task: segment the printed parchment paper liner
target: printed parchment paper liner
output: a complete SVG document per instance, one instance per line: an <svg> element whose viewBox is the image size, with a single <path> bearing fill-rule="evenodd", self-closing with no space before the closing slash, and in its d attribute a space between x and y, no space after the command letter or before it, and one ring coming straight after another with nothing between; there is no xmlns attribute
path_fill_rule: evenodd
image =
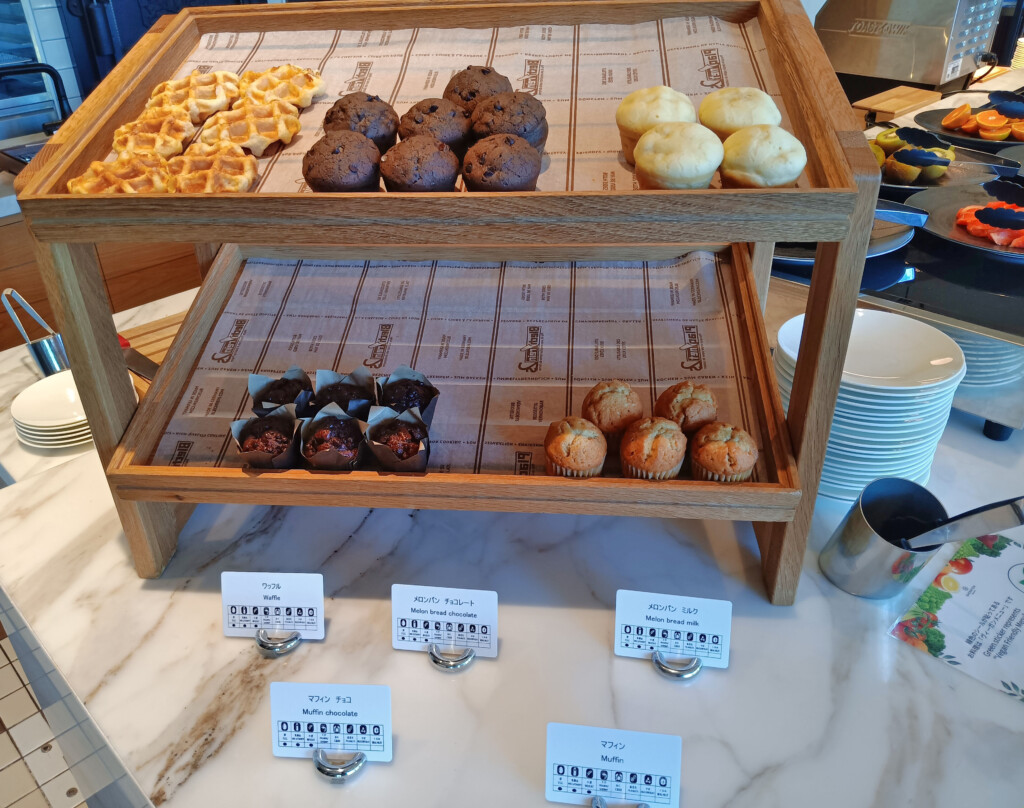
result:
<svg viewBox="0 0 1024 808"><path fill-rule="evenodd" d="M299 421L295 418L295 404L281 405L264 416L233 421L230 428L239 455L246 465L258 468L286 469L295 467L298 462L298 433ZM244 452L241 447L241 440L248 424L263 417L279 420L282 433L292 436L289 447L279 455L273 456L266 452L260 451Z"/></svg>
<svg viewBox="0 0 1024 808"><path fill-rule="evenodd" d="M429 435L420 441L420 448L416 455L405 459L399 459L389 447L372 439L376 428L396 420L403 423L420 425L428 432L428 426L414 409L399 413L388 407L373 406L371 410L364 431L365 442L384 471L403 472L425 472L428 463L430 450Z"/></svg>
<svg viewBox="0 0 1024 808"><path fill-rule="evenodd" d="M362 467L366 459L366 441L363 435L365 423L347 414L337 403L331 402L320 410L315 416L302 420L300 428L300 453L305 462L312 467L323 470L349 471ZM307 457L304 451L306 441L314 435L318 428L318 422L334 416L343 421L353 421L358 428L361 437L354 457L350 459L345 457L337 450L324 450Z"/></svg>
<svg viewBox="0 0 1024 808"><path fill-rule="evenodd" d="M378 403L384 405L384 392L387 386L398 380L409 379L421 382L432 390L433 394L424 408L409 408L416 412L427 427L431 424L440 392L427 378L424 374L406 365L402 365L397 368L388 377L378 377L377 381L379 394Z"/></svg>
<svg viewBox="0 0 1024 808"><path fill-rule="evenodd" d="M342 408L348 415L366 422L371 407L378 403L379 391L371 373L366 368L358 367L350 373L343 375L331 370L318 369L315 374L316 380L315 390L318 393L326 387L338 383L348 383L364 389L367 393L364 399L350 399L347 407ZM316 410L315 394L311 406Z"/></svg>
<svg viewBox="0 0 1024 808"><path fill-rule="evenodd" d="M253 401L253 412L260 416L265 416L281 405L276 403L261 401L260 395L268 386L282 378L304 381L305 390L301 391L294 402L285 403L294 403L297 417L310 417L313 413L311 402L313 396L311 380L308 375L301 367L293 365L280 377L275 378L260 374L250 374L248 381L248 391Z"/></svg>

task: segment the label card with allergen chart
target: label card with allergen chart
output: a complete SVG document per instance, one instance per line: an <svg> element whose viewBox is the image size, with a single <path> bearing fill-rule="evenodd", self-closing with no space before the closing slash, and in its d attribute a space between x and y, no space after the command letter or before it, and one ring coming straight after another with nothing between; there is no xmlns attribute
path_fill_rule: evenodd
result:
<svg viewBox="0 0 1024 808"><path fill-rule="evenodd" d="M271 714L273 729L273 755L280 757L310 758L316 749L341 753L363 752L369 761L390 762L392 758L391 692L388 686L272 682L270 686Z"/></svg>
<svg viewBox="0 0 1024 808"><path fill-rule="evenodd" d="M616 598L615 631L615 655L636 658L650 658L654 651L660 651L667 659L699 657L704 667L727 668L729 663L732 605L729 601L623 590L618 590Z"/></svg>
<svg viewBox="0 0 1024 808"><path fill-rule="evenodd" d="M651 806L678 806L680 796L681 740L679 736L555 723L549 723L547 729L546 774L546 797L548 801L589 806L592 797L600 796L608 800L623 800L632 804L645 803Z"/></svg>
<svg viewBox="0 0 1024 808"><path fill-rule="evenodd" d="M254 637L259 629L285 632L298 631L303 640L323 640L325 636L323 574L254 572L226 572L221 573L223 628L226 637Z"/></svg>
<svg viewBox="0 0 1024 808"><path fill-rule="evenodd" d="M471 648L481 657L496 657L498 653L498 597L495 591L393 584L392 592L393 649L399 650L426 651L430 644L435 643L442 648Z"/></svg>

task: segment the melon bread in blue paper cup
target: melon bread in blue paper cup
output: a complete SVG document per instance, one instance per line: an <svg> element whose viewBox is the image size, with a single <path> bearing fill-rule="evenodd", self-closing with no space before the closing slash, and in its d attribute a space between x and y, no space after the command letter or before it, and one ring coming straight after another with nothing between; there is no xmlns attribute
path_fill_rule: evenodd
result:
<svg viewBox="0 0 1024 808"><path fill-rule="evenodd" d="M401 365L388 376L378 378L380 393L379 405L389 407L399 413L409 410L416 410L421 420L429 427L432 421L439 397L439 390L431 384L425 375L406 365Z"/></svg>
<svg viewBox="0 0 1024 808"><path fill-rule="evenodd" d="M373 454L383 470L399 472L422 472L426 470L430 449L427 424L423 421L415 407L400 413L390 407L372 407L364 432L368 448Z"/></svg>
<svg viewBox="0 0 1024 808"><path fill-rule="evenodd" d="M318 410L333 402L352 417L365 421L371 407L378 403L378 391L376 383L371 374L366 368L360 367L350 373L343 374L330 370L316 370L316 391L313 398L313 406Z"/></svg>
<svg viewBox="0 0 1024 808"><path fill-rule="evenodd" d="M253 401L253 411L259 416L264 416L281 405L295 404L297 417L305 417L313 392L313 387L308 375L301 367L292 366L279 378L261 374L250 374L248 381L248 391Z"/></svg>
<svg viewBox="0 0 1024 808"><path fill-rule="evenodd" d="M262 468L286 469L294 467L298 461L298 432L299 422L296 417L294 403L278 407L265 415L233 421L230 430L243 463L248 466Z"/></svg>
<svg viewBox="0 0 1024 808"><path fill-rule="evenodd" d="M358 468L362 465L366 453L362 422L346 413L338 404L330 402L313 417L303 420L300 429L301 454L307 463L315 469L346 471Z"/></svg>

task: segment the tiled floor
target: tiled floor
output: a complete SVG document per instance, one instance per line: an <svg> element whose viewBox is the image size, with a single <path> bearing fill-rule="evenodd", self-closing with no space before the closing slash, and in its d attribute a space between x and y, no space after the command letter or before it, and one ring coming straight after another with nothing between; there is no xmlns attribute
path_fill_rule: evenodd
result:
<svg viewBox="0 0 1024 808"><path fill-rule="evenodd" d="M28 685L28 680L2 624L0 624L0 808L71 808L85 804L77 784L32 691Z"/></svg>

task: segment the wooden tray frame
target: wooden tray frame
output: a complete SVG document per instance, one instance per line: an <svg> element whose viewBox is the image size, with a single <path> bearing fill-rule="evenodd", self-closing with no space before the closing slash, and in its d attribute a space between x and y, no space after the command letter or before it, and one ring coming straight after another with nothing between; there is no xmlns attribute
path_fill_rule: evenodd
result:
<svg viewBox="0 0 1024 808"><path fill-rule="evenodd" d="M658 515L754 520L768 597L774 603L793 603L856 300L879 182L876 165L799 0L597 0L538 2L447 0L396 5L392 0L187 9L156 24L66 123L15 182L22 207L37 244L37 257L139 575L158 577L176 548L178 530L196 501L347 504ZM737 293L745 314L746 346L763 397L762 446L771 457L771 482L722 487L683 481L650 485L624 480L599 481L589 496L581 485L486 475L344 475L350 484L302 471L252 475L224 469L159 469L138 461L153 445L193 364L195 350L212 326L245 256L507 260L663 259L703 245L751 242L733 249ZM66 180L105 155L115 127L140 112L151 87L173 73L205 32L353 27L484 26L530 23L633 22L708 13L738 22L757 15L796 135L808 146L810 189L530 193L497 195L315 194L72 196L64 192ZM213 261L213 242L227 242L138 414L101 278L94 244L100 241L198 241L205 267ZM760 312L766 298L773 246L776 239L819 242L788 419L783 420Z"/></svg>
<svg viewBox="0 0 1024 808"><path fill-rule="evenodd" d="M748 376L747 395L765 405L748 427L755 435L767 468L768 481L724 487L718 484L681 480L658 484L621 478L600 478L584 482L562 478L484 474L386 474L368 470L343 474L299 469L281 471L210 467L150 465L150 460L196 368L212 322L216 322L229 298L248 252L233 245L222 250L182 326L181 345L165 359L166 369L157 377L109 464L108 477L115 494L123 499L152 501L221 502L252 504L362 505L370 500L382 507L634 515L693 518L728 518L791 521L800 498L799 482L779 394L773 380L759 304L746 250L737 246L732 253L733 271L725 273L724 294L728 309L736 312L741 325L738 376Z"/></svg>

